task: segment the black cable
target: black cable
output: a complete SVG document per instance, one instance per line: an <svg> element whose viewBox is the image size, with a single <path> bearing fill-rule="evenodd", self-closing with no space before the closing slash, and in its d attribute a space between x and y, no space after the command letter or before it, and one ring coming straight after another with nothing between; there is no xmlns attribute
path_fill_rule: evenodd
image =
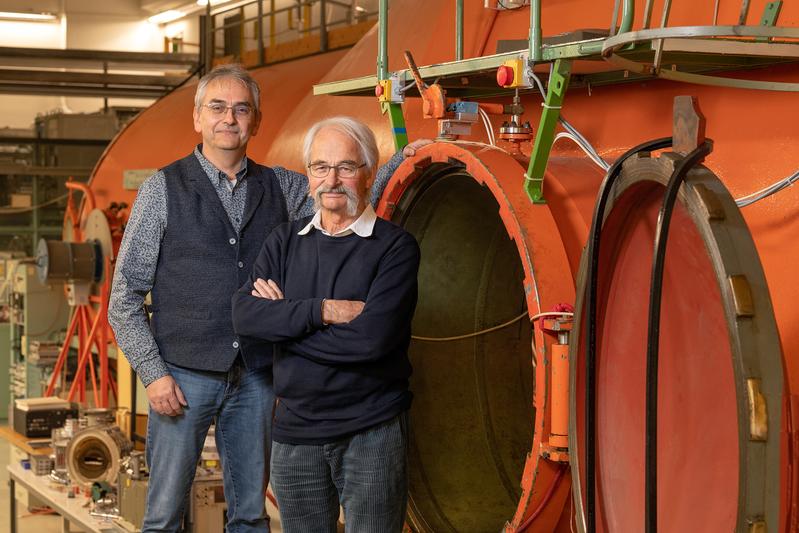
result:
<svg viewBox="0 0 799 533"><path fill-rule="evenodd" d="M667 241L671 218L679 190L688 172L712 151L713 141L709 139L687 155L675 168L668 182L657 222L654 244L654 252L650 290L650 299L647 341L646 394L645 492L645 533L657 533L657 435L659 343L662 289Z"/></svg>
<svg viewBox="0 0 799 533"><path fill-rule="evenodd" d="M596 533L595 495L595 456L596 426L595 416L596 406L596 317L597 300L598 269L601 235L601 227L604 220L605 210L613 186L621 171L623 163L632 156L640 152L648 152L672 146L672 137L667 137L644 143L633 148L624 154L610 167L601 186L594 212L588 242L588 283L586 299L587 305L585 332L587 336L585 358L586 385L585 400L585 462L586 488L585 501L586 529L587 533Z"/></svg>

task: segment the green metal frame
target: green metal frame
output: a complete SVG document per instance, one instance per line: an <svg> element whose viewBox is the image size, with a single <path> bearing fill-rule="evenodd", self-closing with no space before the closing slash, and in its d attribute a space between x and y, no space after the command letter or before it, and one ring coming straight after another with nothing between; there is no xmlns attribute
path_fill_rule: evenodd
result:
<svg viewBox="0 0 799 533"><path fill-rule="evenodd" d="M388 79L388 50L387 46L388 32L388 26L387 22L388 12L388 0L380 0L378 8L378 46L377 77L371 85L372 88L380 81ZM402 150L408 143L407 131L401 104L395 103L385 102L381 104L381 112L388 115L392 130L392 134L396 151ZM314 94L319 94L314 86Z"/></svg>
<svg viewBox="0 0 799 533"><path fill-rule="evenodd" d="M409 142L403 113L402 104L384 103L382 110L383 114L388 114L391 126L395 149L397 151L402 150Z"/></svg>
<svg viewBox="0 0 799 533"><path fill-rule="evenodd" d="M567 86L605 85L659 77L684 82L768 90L799 91L799 84L745 80L709 76L705 73L740 68L752 68L799 60L798 29L774 28L783 0L767 3L760 26L718 26L666 27L671 1L665 3L661 28L649 29L653 0L646 1L643 30L633 31L636 0L624 0L621 4L621 20L617 31L615 16L610 36L544 45L541 26L541 0L530 0L530 26L527 49L474 58L463 59L463 0L456 0L456 26L455 61L420 67L419 73L423 79L437 79L451 97L469 98L507 95L510 90L492 85L493 73L507 61L523 59L531 68L540 63L554 63L524 187L532 202L544 203L543 181ZM377 75L314 85L314 95L372 95L375 85L389 77L387 52L388 0L379 0ZM400 149L409 143L401 104L383 102L380 107L390 120L396 149ZM575 75L572 80L571 65L574 59L608 61L616 70ZM394 72L394 78L408 89L406 96L418 95L418 90L407 85L412 79L410 71L406 69ZM470 76L470 84L464 85L460 80ZM752 37L756 40L740 40L741 36ZM653 55L655 67L649 66ZM673 68L659 68L662 63Z"/></svg>
<svg viewBox="0 0 799 533"><path fill-rule="evenodd" d="M455 55L456 61L463 60L463 18L464 14L463 9L464 9L463 0L456 0L456 46Z"/></svg>
<svg viewBox="0 0 799 533"><path fill-rule="evenodd" d="M569 83L571 74L571 60L557 60L554 65L549 81L544 105L536 135L535 142L524 184L525 190L532 203L545 203L543 191L544 177L551 149L553 144L562 106Z"/></svg>
<svg viewBox="0 0 799 533"><path fill-rule="evenodd" d="M783 2L780 0L775 0L777 1L768 2L765 7L760 23L761 26L775 26L780 13ZM763 42L770 40L766 37L761 37L756 40Z"/></svg>

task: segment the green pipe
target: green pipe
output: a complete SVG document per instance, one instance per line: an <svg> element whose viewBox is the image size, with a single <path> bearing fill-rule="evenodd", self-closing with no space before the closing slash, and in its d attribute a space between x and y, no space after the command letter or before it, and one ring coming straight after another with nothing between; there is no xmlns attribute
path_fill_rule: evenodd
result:
<svg viewBox="0 0 799 533"><path fill-rule="evenodd" d="M463 59L463 6L463 0L456 0L456 50L455 52L456 60L459 61Z"/></svg>
<svg viewBox="0 0 799 533"><path fill-rule="evenodd" d="M634 14L635 0L624 0L622 8L622 20L618 30L614 32L617 16L618 1L615 3L614 8L613 19L610 31L610 35L619 35L631 31L634 23ZM588 43L580 46L580 52L589 55L599 53L602 49L603 43ZM648 26L648 20L643 20L646 28ZM650 7L650 1L648 0L647 9ZM645 19L647 15L645 10ZM629 49L633 48L632 44Z"/></svg>
<svg viewBox="0 0 799 533"><path fill-rule="evenodd" d="M531 0L530 15L530 29L529 52L530 61L535 62L540 62L542 59L542 41L541 18L541 0Z"/></svg>
<svg viewBox="0 0 799 533"><path fill-rule="evenodd" d="M624 0L622 15L622 21L618 33L619 34L625 33L631 31L633 26L635 9L635 0Z"/></svg>
<svg viewBox="0 0 799 533"><path fill-rule="evenodd" d="M377 72L377 76L379 80L384 80L388 78L388 54L387 50L388 16L388 0L379 0L378 23L378 49Z"/></svg>

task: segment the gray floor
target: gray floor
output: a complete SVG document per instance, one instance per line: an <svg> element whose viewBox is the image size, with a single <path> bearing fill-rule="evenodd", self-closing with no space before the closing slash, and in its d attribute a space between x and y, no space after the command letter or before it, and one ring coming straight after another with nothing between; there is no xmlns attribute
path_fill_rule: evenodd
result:
<svg viewBox="0 0 799 533"><path fill-rule="evenodd" d="M61 533L60 519L55 515L31 515L19 501L17 505L18 533ZM4 439L0 439L0 533L10 533L9 513L10 497L9 498L8 474L6 468L10 458L10 445ZM272 533L278 533L282 531L279 522L279 513L268 501L267 508L272 520ZM0 424L5 424L4 420L0 420Z"/></svg>

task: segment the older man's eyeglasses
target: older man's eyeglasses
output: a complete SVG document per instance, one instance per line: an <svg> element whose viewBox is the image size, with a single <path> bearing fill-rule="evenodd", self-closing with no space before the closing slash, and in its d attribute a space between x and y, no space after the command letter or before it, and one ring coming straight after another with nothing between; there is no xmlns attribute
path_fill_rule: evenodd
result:
<svg viewBox="0 0 799 533"><path fill-rule="evenodd" d="M333 168L340 178L352 178L356 175L358 170L366 166L366 163L358 165L347 163L342 163L338 165L331 165L320 163L315 163L308 166L311 175L316 178L326 178Z"/></svg>
<svg viewBox="0 0 799 533"><path fill-rule="evenodd" d="M211 114L216 117L220 117L226 114L227 110L231 109L236 117L241 118L247 118L251 116L253 112L253 108L248 104L236 104L229 106L220 102L214 102L207 104L202 104L207 108L208 108Z"/></svg>

